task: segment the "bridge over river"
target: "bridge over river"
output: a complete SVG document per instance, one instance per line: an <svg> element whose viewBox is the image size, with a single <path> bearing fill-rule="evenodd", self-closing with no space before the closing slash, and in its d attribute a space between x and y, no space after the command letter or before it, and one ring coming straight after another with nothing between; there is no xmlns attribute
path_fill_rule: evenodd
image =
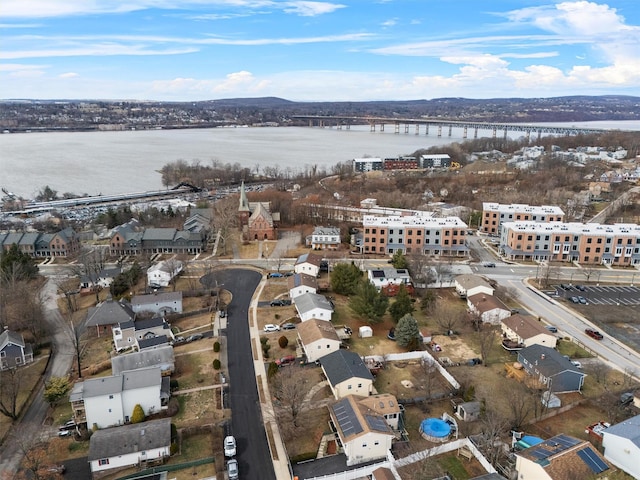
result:
<svg viewBox="0 0 640 480"><path fill-rule="evenodd" d="M450 138L454 128L463 130L462 138L468 138L469 130L473 131L473 138L478 138L478 130L491 131L494 139L500 131L506 139L508 132L523 132L527 139L533 134L537 134L538 140L544 134L562 135L566 136L584 134L600 134L609 130L590 128L509 123L502 123L463 121L422 118L415 119L401 118L343 116L329 116L295 115L293 119L308 121L309 127L334 127L338 129L349 129L353 125L369 125L372 132L378 130L384 133L386 124L392 126L396 135L402 132L406 134L413 133L418 136L423 132L427 135L435 130L438 137L443 137L443 130Z"/></svg>

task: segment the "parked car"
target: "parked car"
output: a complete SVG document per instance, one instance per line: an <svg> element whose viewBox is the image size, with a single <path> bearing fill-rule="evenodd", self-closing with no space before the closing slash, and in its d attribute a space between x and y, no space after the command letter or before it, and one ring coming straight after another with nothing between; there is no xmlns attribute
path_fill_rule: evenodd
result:
<svg viewBox="0 0 640 480"><path fill-rule="evenodd" d="M599 331L591 329L585 329L585 333L592 338L596 339L597 340L601 340L604 338L602 334Z"/></svg>
<svg viewBox="0 0 640 480"><path fill-rule="evenodd" d="M236 455L236 442L234 437L230 435L225 437L224 442L224 453L225 457L232 457Z"/></svg>
<svg viewBox="0 0 640 480"><path fill-rule="evenodd" d="M285 277L289 277L294 275L294 272L289 271L285 273L284 276Z"/></svg>
<svg viewBox="0 0 640 480"><path fill-rule="evenodd" d="M560 288L564 290L572 290L572 286L570 285L564 284L560 284Z"/></svg>
<svg viewBox="0 0 640 480"><path fill-rule="evenodd" d="M576 297L578 298L579 303L584 305L588 304L588 303L585 297L581 296Z"/></svg>
<svg viewBox="0 0 640 480"><path fill-rule="evenodd" d="M185 343L186 341L185 337L181 336L176 336L174 340L174 345L177 344Z"/></svg>
<svg viewBox="0 0 640 480"><path fill-rule="evenodd" d="M296 328L296 326L294 323L288 322L286 323L281 326L282 330L291 330Z"/></svg>
<svg viewBox="0 0 640 480"><path fill-rule="evenodd" d="M191 335L186 339L186 343L188 343L202 339L204 337L203 334L199 333Z"/></svg>
<svg viewBox="0 0 640 480"><path fill-rule="evenodd" d="M570 296L570 301L575 304L576 304L580 303L579 298L576 296L572 296L571 298Z"/></svg>
<svg viewBox="0 0 640 480"><path fill-rule="evenodd" d="M549 332L553 333L557 333L558 331L557 327L550 325L545 326L545 327Z"/></svg>
<svg viewBox="0 0 640 480"><path fill-rule="evenodd" d="M281 278L285 276L281 273L277 272L272 272L267 275L267 278Z"/></svg>
<svg viewBox="0 0 640 480"><path fill-rule="evenodd" d="M281 367L293 364L296 360L296 356L294 355L288 355L276 360L275 362L277 366Z"/></svg>
<svg viewBox="0 0 640 480"><path fill-rule="evenodd" d="M275 299L271 301L270 304L271 307L284 306L284 301L280 299Z"/></svg>
<svg viewBox="0 0 640 480"><path fill-rule="evenodd" d="M227 462L227 471L229 480L237 480L239 477L238 467L238 463L237 460L233 459Z"/></svg>
<svg viewBox="0 0 640 480"><path fill-rule="evenodd" d="M576 285L576 289L578 289L580 291L586 291L586 290L585 286L581 285Z"/></svg>
<svg viewBox="0 0 640 480"><path fill-rule="evenodd" d="M65 424L60 427L59 426L59 431L68 431L76 429L76 424L74 420L72 419L68 421Z"/></svg>
<svg viewBox="0 0 640 480"><path fill-rule="evenodd" d="M264 328L264 332L275 332L280 331L280 327L278 325L272 324L266 324Z"/></svg>
<svg viewBox="0 0 640 480"><path fill-rule="evenodd" d="M72 435L72 431L70 430L59 430L57 433L58 437L68 437Z"/></svg>
<svg viewBox="0 0 640 480"><path fill-rule="evenodd" d="M581 362L573 360L571 360L572 365L579 369L582 369L582 365Z"/></svg>

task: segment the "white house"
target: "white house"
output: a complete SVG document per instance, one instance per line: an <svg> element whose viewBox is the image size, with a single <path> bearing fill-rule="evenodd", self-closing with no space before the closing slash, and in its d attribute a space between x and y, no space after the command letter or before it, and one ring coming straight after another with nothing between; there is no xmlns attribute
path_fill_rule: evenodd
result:
<svg viewBox="0 0 640 480"><path fill-rule="evenodd" d="M307 362L314 362L329 354L340 349L341 341L334 327L331 323L324 320L312 319L301 323L297 327L297 332L299 343L303 350L306 357Z"/></svg>
<svg viewBox="0 0 640 480"><path fill-rule="evenodd" d="M347 459L347 466L359 464L385 458L392 445L394 433L383 417L372 412L365 406L360 405L356 396L350 395L329 406L330 416Z"/></svg>
<svg viewBox="0 0 640 480"><path fill-rule="evenodd" d="M494 294L494 290L489 282L482 277L477 275L466 274L455 276L455 287L457 292L460 297L464 298L482 293L483 294L492 296Z"/></svg>
<svg viewBox="0 0 640 480"><path fill-rule="evenodd" d="M288 278L289 296L294 303L296 298L306 293L317 293L317 282L316 277L309 275L296 273Z"/></svg>
<svg viewBox="0 0 640 480"><path fill-rule="evenodd" d="M614 465L635 478L640 480L640 415L638 415L611 426L603 431L603 444L605 458Z"/></svg>
<svg viewBox="0 0 640 480"><path fill-rule="evenodd" d="M552 348L556 347L557 337L547 330L535 317L515 314L502 320L501 327L503 334L503 338L519 343L526 347L533 345L542 345Z"/></svg>
<svg viewBox="0 0 640 480"><path fill-rule="evenodd" d="M170 326L163 317L155 317L148 319L143 319L121 323L112 329L113 340L116 351L120 351L129 348L139 349L138 341L160 336L166 336L170 343L175 339Z"/></svg>
<svg viewBox="0 0 640 480"><path fill-rule="evenodd" d="M404 284L407 285L411 283L411 278L407 269L397 269L389 267L390 268L383 268L367 270L367 277L370 283L372 283L378 290L391 284L398 285Z"/></svg>
<svg viewBox="0 0 640 480"><path fill-rule="evenodd" d="M482 293L479 293L472 296L467 296L467 304L471 313L479 316L482 322L494 325L499 325L501 321L511 315L511 310L504 305L499 299L493 296Z"/></svg>
<svg viewBox="0 0 640 480"><path fill-rule="evenodd" d="M146 415L160 412L168 398L168 392L162 392L163 381L160 367L148 368L126 371L119 375L89 379L75 384L70 396L75 418L77 423L87 423L88 428L106 428L128 423L134 408L139 403Z"/></svg>
<svg viewBox="0 0 640 480"><path fill-rule="evenodd" d="M354 395L362 397L367 397L373 393L373 377L370 371L364 363L362 359L357 353L342 349L320 358L321 367L329 383L335 398L338 399L344 398L349 395Z"/></svg>
<svg viewBox="0 0 640 480"><path fill-rule="evenodd" d="M104 472L108 470L137 466L143 468L162 463L170 456L171 436L171 418L156 420L96 431L91 436L88 457L92 473Z"/></svg>
<svg viewBox="0 0 640 480"><path fill-rule="evenodd" d="M333 307L330 301L325 296L313 293L304 293L296 298L295 307L302 322L315 318L321 320L330 321L333 311Z"/></svg>
<svg viewBox="0 0 640 480"><path fill-rule="evenodd" d="M314 250L338 250L340 243L340 229L337 227L324 227L320 226L315 228L311 236L307 238L307 246L311 247Z"/></svg>
<svg viewBox="0 0 640 480"><path fill-rule="evenodd" d="M603 472L607 472L610 468L600 453L587 441L581 440L564 434L560 434L548 439L541 443L516 453L516 468L518 480L565 480L575 478L599 478Z"/></svg>
<svg viewBox="0 0 640 480"><path fill-rule="evenodd" d="M294 273L301 273L317 277L320 271L320 266L322 259L321 257L312 253L308 253L299 256L296 261L294 265Z"/></svg>
<svg viewBox="0 0 640 480"><path fill-rule="evenodd" d="M180 274L183 268L182 262L178 260L172 259L173 260L162 261L150 267L147 271L147 285L154 287L165 287L169 285L173 278Z"/></svg>
<svg viewBox="0 0 640 480"><path fill-rule="evenodd" d="M131 300L131 307L134 313L145 312L151 312L155 315L163 315L171 313L182 313L183 304L182 303L182 291L177 291L175 292L161 292L145 295L134 295Z"/></svg>
<svg viewBox="0 0 640 480"><path fill-rule="evenodd" d="M105 288L109 288L114 279L121 273L121 268L117 267L111 268L103 268L97 273L91 273L81 276L80 283L80 289L87 289L95 287Z"/></svg>

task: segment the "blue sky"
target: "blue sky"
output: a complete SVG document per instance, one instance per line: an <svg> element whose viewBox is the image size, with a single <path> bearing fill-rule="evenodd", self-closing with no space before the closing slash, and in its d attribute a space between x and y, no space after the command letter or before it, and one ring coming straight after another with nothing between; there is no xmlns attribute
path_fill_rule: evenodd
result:
<svg viewBox="0 0 640 480"><path fill-rule="evenodd" d="M1 0L0 11L0 98L75 99L124 99L186 101L226 98L275 96L297 101L350 101L428 99L444 97L480 98L620 94L640 96L640 0L550 2L537 0L361 0L350 1L195 0Z"/></svg>

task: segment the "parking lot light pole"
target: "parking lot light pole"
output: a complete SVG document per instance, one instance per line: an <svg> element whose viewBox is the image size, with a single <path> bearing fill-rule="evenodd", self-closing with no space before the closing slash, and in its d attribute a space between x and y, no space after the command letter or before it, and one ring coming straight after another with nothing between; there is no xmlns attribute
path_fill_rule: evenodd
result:
<svg viewBox="0 0 640 480"><path fill-rule="evenodd" d="M632 288L634 285L634 281L636 272L635 274L635 271L632 275L632 279L630 285Z"/></svg>

